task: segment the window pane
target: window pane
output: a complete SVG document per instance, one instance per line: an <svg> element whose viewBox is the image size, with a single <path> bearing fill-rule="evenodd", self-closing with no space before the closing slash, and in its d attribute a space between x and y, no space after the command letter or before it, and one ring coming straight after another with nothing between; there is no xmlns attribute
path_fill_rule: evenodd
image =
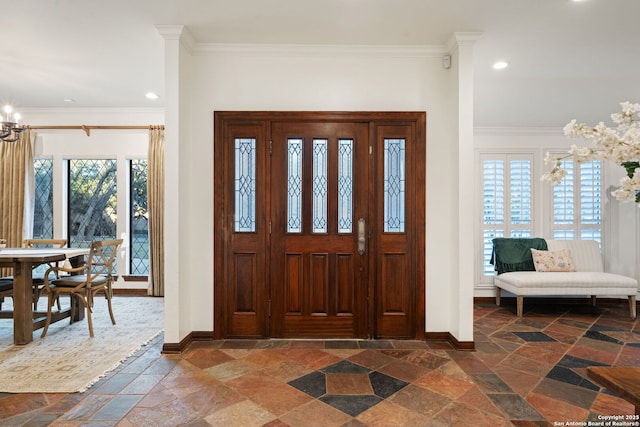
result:
<svg viewBox="0 0 640 427"><path fill-rule="evenodd" d="M531 234L531 230L529 229L513 229L515 230L511 230L510 237L513 238L528 238L532 237Z"/></svg>
<svg viewBox="0 0 640 427"><path fill-rule="evenodd" d="M563 160L561 166L568 172L559 185L553 186L554 228L554 236L559 239L583 239L600 240L601 208L601 194L602 190L601 175L601 161L594 161L582 163L578 163L571 160Z"/></svg>
<svg viewBox="0 0 640 427"><path fill-rule="evenodd" d="M601 230L599 229L582 229L580 235L581 240L594 240L600 243L602 242L601 237Z"/></svg>
<svg viewBox="0 0 640 427"><path fill-rule="evenodd" d="M131 160L130 165L130 195L131 199L130 236L130 263L129 274L134 275L141 275L145 276L149 274L149 250L148 227L147 183L147 160Z"/></svg>
<svg viewBox="0 0 640 427"><path fill-rule="evenodd" d="M580 164L580 202L581 224L600 224L601 220L601 184L600 180L601 174L601 161L592 161Z"/></svg>
<svg viewBox="0 0 640 427"><path fill-rule="evenodd" d="M404 232L405 210L404 202L405 190L405 139L384 139L384 232Z"/></svg>
<svg viewBox="0 0 640 427"><path fill-rule="evenodd" d="M555 229L553 235L553 239L556 240L573 240L574 238L574 231L571 229Z"/></svg>
<svg viewBox="0 0 640 427"><path fill-rule="evenodd" d="M34 213L33 238L38 239L49 239L53 238L53 163L52 159L34 159L35 186L35 200Z"/></svg>
<svg viewBox="0 0 640 427"><path fill-rule="evenodd" d="M501 160L485 160L483 163L483 216L485 224L504 224L504 162Z"/></svg>
<svg viewBox="0 0 640 427"><path fill-rule="evenodd" d="M491 258L493 250L493 246L492 239L499 237L504 237L504 230L484 230L483 235L483 275L495 275L494 267L491 263Z"/></svg>
<svg viewBox="0 0 640 427"><path fill-rule="evenodd" d="M236 232L255 232L256 223L255 210L255 200L256 196L255 192L256 166L256 142L255 138L235 138L235 145L235 223L234 228Z"/></svg>
<svg viewBox="0 0 640 427"><path fill-rule="evenodd" d="M528 160L512 160L510 163L510 174L511 224L531 224L531 162Z"/></svg>
<svg viewBox="0 0 640 427"><path fill-rule="evenodd" d="M328 182L327 177L327 163L328 143L326 139L313 139L313 214L312 221L314 233L327 233L327 186Z"/></svg>
<svg viewBox="0 0 640 427"><path fill-rule="evenodd" d="M99 240L116 239L116 231L117 208L116 197L116 160L69 160L69 178L68 182L69 188L68 192L69 196L68 215L69 247L89 247L92 241Z"/></svg>
<svg viewBox="0 0 640 427"><path fill-rule="evenodd" d="M533 158L530 154L510 154L506 153L492 154L487 153L480 156L482 208L482 239L481 282L490 283L485 277L494 275L494 266L490 264L493 247L492 242L493 237L507 237L514 238L531 236L533 228L532 182Z"/></svg>
<svg viewBox="0 0 640 427"><path fill-rule="evenodd" d="M340 139L338 142L338 233L352 233L352 215L353 203L352 199L353 187L353 140L349 139Z"/></svg>
<svg viewBox="0 0 640 427"><path fill-rule="evenodd" d="M302 165L303 143L302 139L288 139L288 179L287 226L287 232L294 233L298 233L302 232Z"/></svg>
<svg viewBox="0 0 640 427"><path fill-rule="evenodd" d="M567 175L563 178L561 182L553 187L553 212L554 224L574 224L574 189L573 184L574 180L573 167L573 161L561 161L561 167L567 171Z"/></svg>

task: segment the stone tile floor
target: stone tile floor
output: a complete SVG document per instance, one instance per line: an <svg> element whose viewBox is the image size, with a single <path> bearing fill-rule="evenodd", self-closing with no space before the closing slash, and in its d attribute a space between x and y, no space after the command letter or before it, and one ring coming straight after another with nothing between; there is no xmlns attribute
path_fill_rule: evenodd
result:
<svg viewBox="0 0 640 427"><path fill-rule="evenodd" d="M234 340L195 342L182 355L161 355L162 337L157 338L84 393L66 394L0 394L0 426L266 426L511 426L547 426L557 422L597 420L599 415L633 415L633 406L587 379L587 366L640 366L640 323L627 318L627 304L604 302L593 308L589 305L527 305L523 318L516 318L513 304L502 306L476 304L474 311L476 352L456 352L447 343L385 340L368 341Z"/></svg>

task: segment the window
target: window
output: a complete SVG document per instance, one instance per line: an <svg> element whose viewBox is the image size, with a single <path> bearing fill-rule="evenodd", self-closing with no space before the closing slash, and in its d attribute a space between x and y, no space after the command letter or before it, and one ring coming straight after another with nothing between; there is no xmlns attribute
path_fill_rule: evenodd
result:
<svg viewBox="0 0 640 427"><path fill-rule="evenodd" d="M35 189L34 221L33 226L33 238L40 239L53 239L53 163L52 159L34 159Z"/></svg>
<svg viewBox="0 0 640 427"><path fill-rule="evenodd" d="M93 240L100 240L115 239L117 235L117 226L116 160L68 160L68 167L68 241L70 247L89 247Z"/></svg>
<svg viewBox="0 0 640 427"><path fill-rule="evenodd" d="M287 218L287 232L292 233L302 233L302 167L303 145L303 139L288 139L288 176L287 183L288 187Z"/></svg>
<svg viewBox="0 0 640 427"><path fill-rule="evenodd" d="M551 226L553 239L560 240L595 240L601 243L601 196L602 192L601 173L601 161L594 161L576 164L571 160L563 160L562 166L568 173L558 185L552 187L552 217Z"/></svg>
<svg viewBox="0 0 640 427"><path fill-rule="evenodd" d="M131 275L149 276L149 249L148 226L147 181L147 160L132 160L129 162L130 178L130 189L131 205L129 222L130 250L129 271Z"/></svg>
<svg viewBox="0 0 640 427"><path fill-rule="evenodd" d="M490 262L492 251L492 239L496 237L531 237L533 232L532 176L533 164L533 156L529 154L483 154L480 159L482 175L482 275L488 283L487 277L494 275L494 269Z"/></svg>
<svg viewBox="0 0 640 427"><path fill-rule="evenodd" d="M404 168L405 162L405 139L384 139L384 216L383 220L384 226L384 232L405 232L405 172Z"/></svg>
<svg viewBox="0 0 640 427"><path fill-rule="evenodd" d="M338 144L338 233L352 233L352 220L353 202L352 198L353 192L353 139L339 139Z"/></svg>
<svg viewBox="0 0 640 427"><path fill-rule="evenodd" d="M128 262L118 270L120 274L143 276L149 275L149 260L147 197L147 160L129 160L122 162L112 159L70 159L60 163L59 167L66 170L59 176L65 176L64 183L54 181L54 163L52 159L34 159L35 183L35 200L33 238L53 238L57 236L67 236L70 247L88 247L93 240L115 239L125 234L128 238L122 253L126 253ZM116 177L119 167L127 168L129 179L127 183L118 184ZM59 200L59 204L66 207L66 212L54 212L54 200ZM124 205L128 213L118 220L118 204Z"/></svg>
<svg viewBox="0 0 640 427"><path fill-rule="evenodd" d="M255 202L256 196L256 138L236 138L235 143L235 232L255 232L256 224Z"/></svg>
<svg viewBox="0 0 640 427"><path fill-rule="evenodd" d="M602 241L601 209L602 180L601 161L595 161L576 164L571 160L562 161L562 168L568 172L564 179L556 186L549 186L549 203L534 200L534 183L541 181L534 173L534 163L535 153L530 153L481 153L479 157L481 174L480 181L482 200L480 266L479 271L480 283L491 283L495 268L490 263L492 252L492 239L496 237L536 237L544 236L551 239L562 240L574 239ZM534 205L544 209L545 224L535 224Z"/></svg>
<svg viewBox="0 0 640 427"><path fill-rule="evenodd" d="M35 239L53 239L53 163L52 159L34 159L34 186L35 190L33 232L32 237ZM39 274L44 274L49 266L48 264L42 264L34 269L34 273Z"/></svg>
<svg viewBox="0 0 640 427"><path fill-rule="evenodd" d="M327 233L327 211L328 181L327 177L328 169L328 139L314 139L312 147L313 149L313 157L312 161L313 165L313 204L312 227L314 233Z"/></svg>

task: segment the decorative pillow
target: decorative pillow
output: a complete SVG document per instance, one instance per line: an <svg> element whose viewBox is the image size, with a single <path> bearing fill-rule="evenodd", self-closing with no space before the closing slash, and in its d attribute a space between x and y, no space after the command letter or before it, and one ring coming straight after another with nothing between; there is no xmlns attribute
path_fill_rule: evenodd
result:
<svg viewBox="0 0 640 427"><path fill-rule="evenodd" d="M554 251L537 250L532 248L531 251L536 272L571 272L576 271L576 269L569 249L565 249Z"/></svg>

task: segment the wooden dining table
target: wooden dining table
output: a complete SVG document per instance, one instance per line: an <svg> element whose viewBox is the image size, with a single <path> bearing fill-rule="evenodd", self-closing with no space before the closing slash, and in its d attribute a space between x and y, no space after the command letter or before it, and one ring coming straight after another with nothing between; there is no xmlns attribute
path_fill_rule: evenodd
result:
<svg viewBox="0 0 640 427"><path fill-rule="evenodd" d="M624 421L629 421L638 422L640 419L640 367L616 367L601 366L597 367L587 367L587 376L599 384L630 403L634 405L635 413L633 418L628 416L624 417ZM627 424L630 425L638 425L636 424Z"/></svg>
<svg viewBox="0 0 640 427"><path fill-rule="evenodd" d="M44 319L34 318L33 303L33 282L32 269L42 264L52 263L68 260L72 265L77 264L89 253L89 248L1 248L0 253L0 267L9 267L13 269L13 312L9 313L2 312L2 317L12 317L14 326L14 345L25 345L33 340L33 331L44 326ZM53 316L52 321L57 321L70 316L72 310L68 309L57 313ZM79 316L77 320L84 315L84 310L73 310ZM78 303L72 300L71 304Z"/></svg>

